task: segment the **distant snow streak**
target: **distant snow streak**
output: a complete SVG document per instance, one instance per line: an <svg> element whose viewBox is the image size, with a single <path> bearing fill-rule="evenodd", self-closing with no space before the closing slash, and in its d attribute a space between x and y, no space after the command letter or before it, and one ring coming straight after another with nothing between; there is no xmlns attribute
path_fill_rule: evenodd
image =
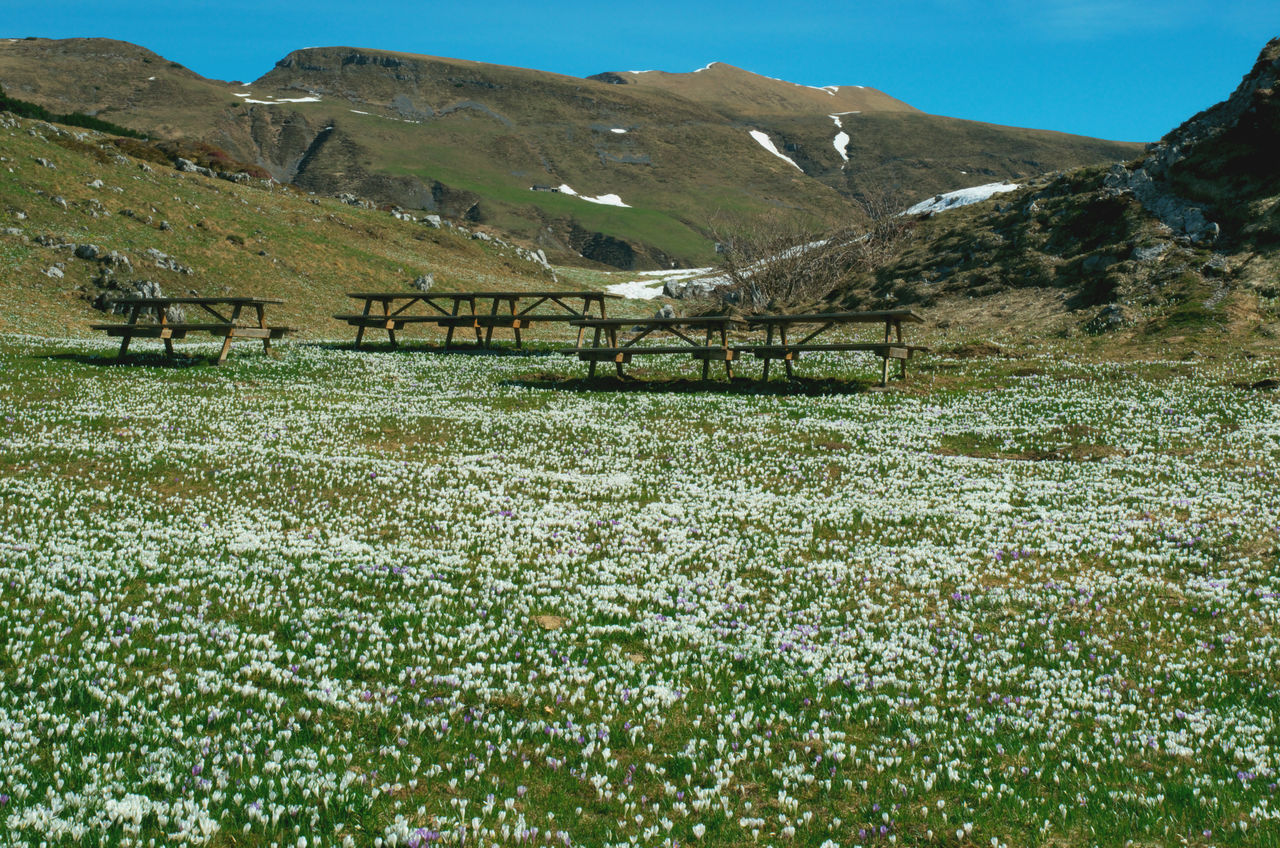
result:
<svg viewBox="0 0 1280 848"><path fill-rule="evenodd" d="M251 99L251 92L238 93L233 96L244 98L244 103L266 105L274 105L290 103L302 103L321 102L321 97L313 95L299 98L280 98L268 100Z"/></svg>
<svg viewBox="0 0 1280 848"><path fill-rule="evenodd" d="M842 130L836 134L833 142L833 146L846 164L849 160L847 153L847 146L850 140L848 133L843 131L843 127L841 119L841 114L850 114L848 113L842 113L829 116L833 121L837 129Z"/></svg>
<svg viewBox="0 0 1280 848"><path fill-rule="evenodd" d="M750 134L762 147L775 156L787 162L803 173L803 169L793 160L779 151L766 132L751 129Z"/></svg>
<svg viewBox="0 0 1280 848"><path fill-rule="evenodd" d="M623 202L619 195L615 194L605 194L597 196L585 196L581 195L568 184L561 184L558 188L559 192L565 194L577 197L582 200L596 204L613 206L621 208L631 208L629 205Z"/></svg>
<svg viewBox="0 0 1280 848"><path fill-rule="evenodd" d="M992 183L937 195L910 207L903 213L908 215L929 212L939 212L968 205L986 200L998 193L1013 191L1019 188L1018 184Z"/></svg>

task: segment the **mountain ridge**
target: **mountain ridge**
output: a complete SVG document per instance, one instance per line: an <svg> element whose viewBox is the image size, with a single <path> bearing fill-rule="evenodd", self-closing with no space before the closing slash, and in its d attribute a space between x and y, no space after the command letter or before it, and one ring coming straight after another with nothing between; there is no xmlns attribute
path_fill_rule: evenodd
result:
<svg viewBox="0 0 1280 848"><path fill-rule="evenodd" d="M929 116L874 89L834 86L835 92L772 79L717 62L701 73L652 75L624 85L509 66L364 48L319 47L294 50L249 84L209 80L128 41L35 39L0 41L0 83L17 96L66 111L87 111L133 129L208 142L301 188L323 194L353 193L381 202L483 223L539 246L558 257L634 268L705 264L714 258L714 219L721 214L754 217L782 214L813 228L865 220L864 200L869 192L893 193L904 208L923 197L997 179L1021 179L1046 171L1131 158L1141 149L1136 145ZM607 208L580 199L611 195L627 205ZM572 186L576 196L531 189ZM590 246L611 244L602 254Z"/></svg>

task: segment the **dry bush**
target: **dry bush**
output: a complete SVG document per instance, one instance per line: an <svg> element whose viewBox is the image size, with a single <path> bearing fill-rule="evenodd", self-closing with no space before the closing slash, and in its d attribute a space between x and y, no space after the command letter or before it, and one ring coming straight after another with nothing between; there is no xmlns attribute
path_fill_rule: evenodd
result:
<svg viewBox="0 0 1280 848"><path fill-rule="evenodd" d="M902 202L888 191L862 192L857 198L867 215L868 223L863 227L839 228L820 233L805 230L792 216L772 215L762 218L736 219L721 215L712 220L712 231L721 254L721 271L730 281L714 291L712 308L725 309L734 308L749 314L779 311L799 311L820 305L856 272L874 270L897 256L913 225L912 219L901 216Z"/></svg>

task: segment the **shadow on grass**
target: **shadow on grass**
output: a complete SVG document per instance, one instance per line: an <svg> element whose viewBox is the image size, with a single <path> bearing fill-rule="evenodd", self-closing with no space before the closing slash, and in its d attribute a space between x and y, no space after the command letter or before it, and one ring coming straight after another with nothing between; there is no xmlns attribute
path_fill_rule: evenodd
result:
<svg viewBox="0 0 1280 848"><path fill-rule="evenodd" d="M731 379L696 379L684 378L648 379L640 377L618 377L614 375L591 377L570 377L549 373L534 373L502 381L502 385L524 388L587 393L621 393L638 392L660 394L688 394L699 393L750 396L810 396L855 395L882 390L876 382L823 378L798 377L790 379L772 379L766 383L756 378L738 377ZM894 390L894 383L890 382L890 391Z"/></svg>
<svg viewBox="0 0 1280 848"><path fill-rule="evenodd" d="M172 358L162 353L128 353L123 361L118 361L116 353L93 354L87 353L59 352L57 353L36 354L34 358L55 361L75 362L82 365L116 367L142 366L153 368L182 369L200 366L215 366L216 358L207 354L203 355L193 355L177 352Z"/></svg>

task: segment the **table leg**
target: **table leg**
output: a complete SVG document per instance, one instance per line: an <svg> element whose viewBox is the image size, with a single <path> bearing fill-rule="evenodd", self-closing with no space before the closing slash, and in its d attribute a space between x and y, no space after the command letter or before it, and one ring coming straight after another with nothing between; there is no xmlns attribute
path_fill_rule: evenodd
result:
<svg viewBox="0 0 1280 848"><path fill-rule="evenodd" d="M498 299L495 298L492 305L490 314L491 320L489 326L485 328L484 339L484 347L490 347L491 341L499 305Z"/></svg>
<svg viewBox="0 0 1280 848"><path fill-rule="evenodd" d="M452 340L455 330L455 326L452 323L447 329L446 338L444 346L444 350L448 350ZM459 313L461 301L455 298L451 315L452 317L456 317Z"/></svg>
<svg viewBox="0 0 1280 848"><path fill-rule="evenodd" d="M221 365L225 364L232 341L234 332L234 326L239 316L242 309L242 304L236 304L233 308L229 326L220 351L215 363L217 365Z"/></svg>
<svg viewBox="0 0 1280 848"><path fill-rule="evenodd" d="M595 329L593 343L593 348L600 349L601 334L602 328L597 326ZM593 358L590 360L589 367L589 378L594 378L597 365L597 360ZM582 328L580 328L580 334L581 332Z"/></svg>
<svg viewBox="0 0 1280 848"><path fill-rule="evenodd" d="M702 380L706 381L709 377L709 366L710 362L709 358L704 358L702 362ZM704 346L709 348L711 346L712 336L712 329L709 325L706 329Z"/></svg>
<svg viewBox="0 0 1280 848"><path fill-rule="evenodd" d="M788 348L787 331L787 326L784 324L779 327L781 341L784 351L784 360L785 368L788 380L794 379L793 364L791 353Z"/></svg>
<svg viewBox="0 0 1280 848"><path fill-rule="evenodd" d="M487 346L484 340L484 335L481 329L475 321L476 316L476 303L475 299L471 299L470 304L476 340L477 345L481 347Z"/></svg>
<svg viewBox="0 0 1280 848"><path fill-rule="evenodd" d="M255 304L255 309L257 314L259 326L263 331L267 330L267 324L265 320L265 309L263 304ZM264 355L270 355L271 351L270 338L269 334L263 338L263 343Z"/></svg>
<svg viewBox="0 0 1280 848"><path fill-rule="evenodd" d="M386 327L390 345L394 348L398 346L395 334L394 325L390 319L390 301L384 300L382 304L384 316L383 316L386 321Z"/></svg>
<svg viewBox="0 0 1280 848"><path fill-rule="evenodd" d="M769 378L769 374L771 359L766 351L765 353L762 376L762 381L767 382ZM766 347L772 346L774 334L774 325L771 323L767 325L766 342Z"/></svg>
<svg viewBox="0 0 1280 848"><path fill-rule="evenodd" d="M162 337L165 345L166 357L172 361L174 354L171 336L163 335L164 331L163 328L167 326L167 309L159 307L157 309L157 317L162 329Z"/></svg>
<svg viewBox="0 0 1280 848"><path fill-rule="evenodd" d="M358 327L357 334L354 346L357 350L360 348L366 328L362 322ZM367 317L369 315L372 304L372 301L366 299L362 314L362 317Z"/></svg>
<svg viewBox="0 0 1280 848"><path fill-rule="evenodd" d="M521 331L519 325L519 321L516 316L516 311L517 301L513 298L510 302L510 310L513 321L513 331L517 349L522 347L522 342Z"/></svg>
<svg viewBox="0 0 1280 848"><path fill-rule="evenodd" d="M127 331L122 335L122 341L117 358L117 363L122 363L125 358L127 350L131 340L131 332ZM129 321L127 323L128 326L136 325L140 310L140 306L134 305L131 309Z"/></svg>
<svg viewBox="0 0 1280 848"><path fill-rule="evenodd" d="M903 344L903 336L901 322L895 322L896 338L897 342L901 345ZM907 374L907 359L900 359L900 379L905 381Z"/></svg>
<svg viewBox="0 0 1280 848"><path fill-rule="evenodd" d="M886 349L882 355L882 370L880 386L885 388L887 384L889 365L889 359L888 352ZM887 321L885 327L884 341L886 345L891 341L891 331L892 323Z"/></svg>
<svg viewBox="0 0 1280 848"><path fill-rule="evenodd" d="M617 339L617 329L612 327L607 329L607 335L610 347L614 349L618 348ZM617 377L620 379L624 378L623 364L620 358L615 358L615 368Z"/></svg>
<svg viewBox="0 0 1280 848"><path fill-rule="evenodd" d="M721 345L724 352L725 359L724 361L727 378L732 381L733 375L733 368L727 341L727 330L723 325L720 330L721 341Z"/></svg>

